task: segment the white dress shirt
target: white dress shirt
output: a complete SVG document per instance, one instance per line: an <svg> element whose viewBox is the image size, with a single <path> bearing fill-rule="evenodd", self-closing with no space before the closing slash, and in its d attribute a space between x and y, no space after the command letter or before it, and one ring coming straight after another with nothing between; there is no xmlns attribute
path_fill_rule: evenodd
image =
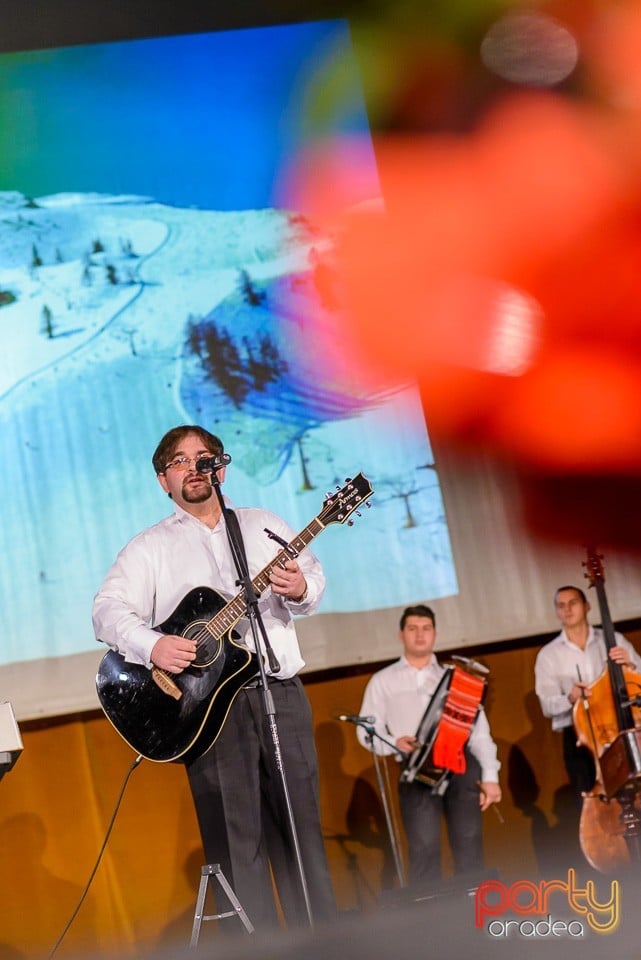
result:
<svg viewBox="0 0 641 960"><path fill-rule="evenodd" d="M603 673L607 665L607 652L602 629L590 627L586 644L583 650L568 639L565 630L540 649L535 662L535 689L544 715L551 719L553 730L560 730L573 724L572 706L567 698L575 683L580 682L591 684ZM629 641L618 632L614 636L617 645L627 649L636 670L641 669L641 659Z"/></svg>
<svg viewBox="0 0 641 960"><path fill-rule="evenodd" d="M419 669L412 666L403 655L399 660L377 672L371 678L365 690L360 712L361 716L374 716L376 733L392 743L402 736L415 736L429 701L445 671L434 655L427 666ZM497 756L497 749L491 735L486 715L481 707L468 741L470 752L480 762L483 782L498 782L500 765ZM375 737L374 748L379 754L391 754L395 751ZM359 726L357 732L359 742L368 749L367 732Z"/></svg>
<svg viewBox="0 0 641 960"><path fill-rule="evenodd" d="M122 654L127 661L151 666L151 652L161 633L153 627L166 621L189 590L202 586L213 588L227 601L239 593L236 573L222 516L214 530L175 504L175 513L137 535L121 551L106 576L94 602L93 620L96 637ZM278 678L291 678L304 666L299 646L292 615L313 613L317 609L325 588L325 580L320 563L308 549L296 559L307 581L307 594L302 602L286 600L267 589L260 598L258 607L272 646L280 665ZM242 532L252 581L275 557L282 548L264 532L266 526L289 543L295 538L294 531L277 515L259 508L243 508L235 510ZM253 640L247 619L241 619L235 628L248 648L253 650Z"/></svg>

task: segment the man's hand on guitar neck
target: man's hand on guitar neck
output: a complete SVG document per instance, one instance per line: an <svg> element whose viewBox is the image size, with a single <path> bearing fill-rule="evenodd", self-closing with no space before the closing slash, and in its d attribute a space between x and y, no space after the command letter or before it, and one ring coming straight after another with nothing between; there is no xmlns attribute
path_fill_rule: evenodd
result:
<svg viewBox="0 0 641 960"><path fill-rule="evenodd" d="M181 673L196 657L196 641L178 635L162 634L151 651L150 660L159 668L175 674Z"/></svg>
<svg viewBox="0 0 641 960"><path fill-rule="evenodd" d="M270 572L270 580L272 592L292 601L300 602L305 598L307 591L307 584L304 576L296 560L287 560L283 566L276 564Z"/></svg>

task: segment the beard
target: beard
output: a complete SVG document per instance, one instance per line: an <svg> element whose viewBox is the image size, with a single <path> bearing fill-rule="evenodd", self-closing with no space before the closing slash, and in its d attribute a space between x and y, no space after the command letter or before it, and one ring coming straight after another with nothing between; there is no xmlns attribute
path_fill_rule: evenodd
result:
<svg viewBox="0 0 641 960"><path fill-rule="evenodd" d="M198 486L190 486L187 482L183 485L182 496L185 502L190 503L199 503L207 501L212 495L213 491L212 485L203 480Z"/></svg>

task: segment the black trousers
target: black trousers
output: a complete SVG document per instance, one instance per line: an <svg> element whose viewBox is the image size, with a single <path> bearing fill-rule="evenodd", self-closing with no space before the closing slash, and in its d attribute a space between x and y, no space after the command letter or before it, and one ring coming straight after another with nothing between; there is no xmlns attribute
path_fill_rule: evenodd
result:
<svg viewBox="0 0 641 960"><path fill-rule="evenodd" d="M427 786L417 781L399 784L400 807L408 843L410 863L410 880L413 885L432 885L441 879L441 833L443 816L446 822L449 843L453 854L455 874L459 876L466 874L472 879L479 880L484 867L481 815L477 783L481 776L480 764L466 750L466 772L453 775L444 796L433 795Z"/></svg>
<svg viewBox="0 0 641 960"><path fill-rule="evenodd" d="M271 731L264 715L261 690L242 689L233 704L222 731L213 748L187 768L207 862L219 864L254 926L258 929L277 926L277 918L270 867L277 887L279 900L288 925L307 924L308 920L283 799L280 778L274 759ZM335 917L335 905L320 823L317 762L310 705L300 679L271 683L282 756L314 921L321 924Z"/></svg>
<svg viewBox="0 0 641 960"><path fill-rule="evenodd" d="M582 792L590 791L595 784L596 770L592 752L583 745L577 745L577 737L574 726L567 726L562 729L563 741L563 757L576 805L580 811L582 807Z"/></svg>

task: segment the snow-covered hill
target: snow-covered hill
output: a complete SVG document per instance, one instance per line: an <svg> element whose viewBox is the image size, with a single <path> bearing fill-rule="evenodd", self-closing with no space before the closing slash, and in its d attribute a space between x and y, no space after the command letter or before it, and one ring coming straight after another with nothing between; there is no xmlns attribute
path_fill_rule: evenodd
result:
<svg viewBox="0 0 641 960"><path fill-rule="evenodd" d="M248 268L261 277L299 266L311 239L300 222L277 210L222 212L171 208L145 198L68 194L32 199L15 192L0 192L0 290L11 294L11 302L0 308L0 397L41 368L69 354L111 324L114 336L129 342L134 330L137 343L156 349L180 342L188 314L209 312L235 285L239 269Z"/></svg>
<svg viewBox="0 0 641 960"><path fill-rule="evenodd" d="M90 619L91 600L109 564L128 538L169 511L154 480L149 459L161 434L180 422L200 422L222 436L233 459L224 487L234 502L265 506L283 514L298 531L320 512L323 492L362 470L378 490L376 508L353 532L327 532L314 548L330 573L323 609L328 612L370 609L453 593L457 588L437 474L422 469L432 458L418 394L412 389L350 393L348 357L339 376L328 374L306 318L311 295L309 266L322 238L303 217L276 209L227 212L169 207L146 197L65 194L31 199L16 192L0 193L0 294L0 385L0 497L5 509L0 531L0 552L8 566L0 587L5 662L79 652L93 647ZM234 335L240 352L239 368L243 376L262 355L283 378L251 382L242 402L216 383L187 338L195 319ZM241 277L247 277L264 298L257 313L243 305ZM320 651L307 650L308 663L324 661ZM289 406L280 416L278 402L283 398ZM286 304L274 293L288 292Z"/></svg>

